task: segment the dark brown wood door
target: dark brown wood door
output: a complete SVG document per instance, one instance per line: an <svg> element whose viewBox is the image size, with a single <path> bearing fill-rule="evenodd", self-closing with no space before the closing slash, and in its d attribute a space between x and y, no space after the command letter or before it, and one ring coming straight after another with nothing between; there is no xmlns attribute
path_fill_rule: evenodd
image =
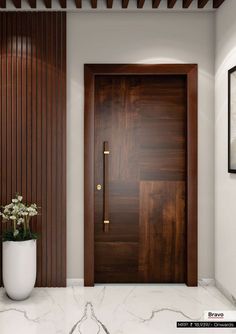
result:
<svg viewBox="0 0 236 334"><path fill-rule="evenodd" d="M94 267L95 282L114 283L141 282L178 283L186 281L186 213L187 137L187 77L183 75L96 75L94 85L95 143L94 180L95 184L94 240L95 244ZM104 224L104 220L108 219L109 223ZM110 153L104 155L104 149ZM101 185L101 190L97 189L97 185Z"/></svg>

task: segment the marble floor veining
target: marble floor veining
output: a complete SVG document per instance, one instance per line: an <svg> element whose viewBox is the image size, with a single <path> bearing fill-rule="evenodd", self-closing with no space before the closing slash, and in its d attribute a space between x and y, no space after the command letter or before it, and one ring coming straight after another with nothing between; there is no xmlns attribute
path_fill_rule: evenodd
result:
<svg viewBox="0 0 236 334"><path fill-rule="evenodd" d="M198 329L176 328L176 321L203 320L203 312L209 310L219 310L223 311L236 309L214 286L202 286L191 288L181 285L153 285L98 285L92 288L77 287L59 288L35 288L30 299L20 302L11 301L5 294L4 289L0 289L0 334L7 334L105 334L135 334L198 333L219 333L236 333L236 329Z"/></svg>

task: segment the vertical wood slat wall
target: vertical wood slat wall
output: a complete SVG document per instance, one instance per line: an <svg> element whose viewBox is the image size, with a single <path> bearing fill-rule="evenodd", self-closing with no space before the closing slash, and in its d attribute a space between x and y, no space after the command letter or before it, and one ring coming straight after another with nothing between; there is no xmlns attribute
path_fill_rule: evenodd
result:
<svg viewBox="0 0 236 334"><path fill-rule="evenodd" d="M41 207L39 216L32 219L32 226L40 234L37 250L37 286L66 286L66 280L66 13L32 13L18 13L0 12L0 43L1 47L0 58L0 167L0 205L7 204L17 192L21 194L27 202L35 202Z"/></svg>

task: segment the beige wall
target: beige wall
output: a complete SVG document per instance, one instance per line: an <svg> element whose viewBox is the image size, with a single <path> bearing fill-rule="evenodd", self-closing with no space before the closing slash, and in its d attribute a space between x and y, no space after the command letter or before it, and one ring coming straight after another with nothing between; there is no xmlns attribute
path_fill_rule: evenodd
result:
<svg viewBox="0 0 236 334"><path fill-rule="evenodd" d="M198 154L199 162L199 233L199 278L212 278L214 274L214 229L213 225L214 213L214 13L67 13L67 66L68 71L67 78L68 95L67 156L67 255L68 261L67 278L83 278L83 272L83 121L83 63L199 63L199 69L199 150Z"/></svg>
<svg viewBox="0 0 236 334"><path fill-rule="evenodd" d="M217 283L229 296L232 295L236 298L236 268L235 264L236 252L236 174L229 174L227 171L227 161L228 157L227 150L228 122L228 112L227 81L228 69L236 65L236 22L235 18L236 8L236 0L227 0L217 12L216 17L216 64L215 69L216 73L215 78L215 168L215 276Z"/></svg>

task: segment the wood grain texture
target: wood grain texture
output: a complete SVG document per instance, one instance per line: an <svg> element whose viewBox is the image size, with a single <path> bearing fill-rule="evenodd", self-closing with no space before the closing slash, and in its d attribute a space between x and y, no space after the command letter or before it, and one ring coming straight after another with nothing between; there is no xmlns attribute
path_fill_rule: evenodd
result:
<svg viewBox="0 0 236 334"><path fill-rule="evenodd" d="M179 213L178 183L180 179L182 187L185 190L186 180L186 77L178 75L160 76L148 75L118 76L102 75L96 77L95 88L95 183L100 183L103 178L105 182L103 191L104 197L102 206L102 191L97 191L95 195L95 281L100 283L109 282L163 282L184 282L186 275L186 235L178 231L186 228L186 223L183 211L185 207L185 192L182 191L183 210ZM104 139L109 144L110 153L109 158L110 171L106 170L106 166L101 160ZM107 216L107 208L109 198L109 202L110 221L108 235L103 233L101 215ZM152 184L161 185L160 189L154 186L153 193L148 187L147 192L143 191L143 185ZM148 269L143 275L143 255L146 251L149 255L149 259L145 259ZM147 215L145 214L156 195L161 197ZM154 219L158 220L154 229L145 227L154 224ZM132 275L127 273L127 268L132 266ZM107 191L107 178L109 178L109 197ZM155 230L164 225L164 232ZM147 244L143 241L142 236L148 239ZM136 254L138 246L140 258ZM129 255L125 256L125 248ZM161 266L163 273L159 274ZM159 268L157 273L154 268ZM127 257L131 262L127 263ZM147 234L143 233L146 228Z"/></svg>
<svg viewBox="0 0 236 334"><path fill-rule="evenodd" d="M82 8L82 0L75 0L75 4L77 8Z"/></svg>
<svg viewBox="0 0 236 334"><path fill-rule="evenodd" d="M90 0L91 2L91 7L94 9L98 8L97 7L97 0Z"/></svg>
<svg viewBox="0 0 236 334"><path fill-rule="evenodd" d="M66 225L65 212L66 195L65 184L66 172L65 168L66 154L65 146L66 136L66 83L65 45L66 15L61 13L34 13L0 13L1 64L0 83L1 102L0 107L1 132L0 137L1 156L0 161L0 201L3 205L10 201L16 192L21 193L27 202L34 202L39 205L41 214L32 220L32 228L38 232L40 237L37 243L37 286L66 286L66 270L65 263L66 255L65 234Z"/></svg>
<svg viewBox="0 0 236 334"><path fill-rule="evenodd" d="M6 8L6 0L0 0L0 8Z"/></svg>
<svg viewBox="0 0 236 334"><path fill-rule="evenodd" d="M21 0L12 0L13 3L16 8L21 8Z"/></svg>
<svg viewBox="0 0 236 334"><path fill-rule="evenodd" d="M183 0L183 6L182 4L183 8L190 8L188 7L192 4L193 0Z"/></svg>
<svg viewBox="0 0 236 334"><path fill-rule="evenodd" d="M161 0L152 0L152 8L158 8L160 4Z"/></svg>
<svg viewBox="0 0 236 334"><path fill-rule="evenodd" d="M147 3L151 3L153 9L158 8L161 2L165 2L168 9L174 8L178 0L147 0ZM115 0L115 2L112 0L105 0L102 2L106 2L106 8L112 9L113 4L118 2L121 6L124 9L128 8L129 0ZM55 4L63 9L67 9L67 0L55 0ZM223 4L225 0L212 0L212 7L215 9L219 8ZM46 9L54 11L55 10L52 6L52 0L42 0ZM196 0L199 9L203 9L210 0ZM22 0L12 0L13 5L20 10L22 7ZM97 10L98 0L84 0L84 2L90 2L92 8ZM26 0L31 8L37 8L37 0ZM188 8L193 1L194 0L183 0L182 8ZM145 0L135 0L137 4L137 8L142 9L144 6ZM75 5L77 9L82 8L82 0L74 0ZM0 0L0 8L6 8L6 0Z"/></svg>
<svg viewBox="0 0 236 334"><path fill-rule="evenodd" d="M210 0L198 0L198 8L204 8L207 4L209 1Z"/></svg>
<svg viewBox="0 0 236 334"><path fill-rule="evenodd" d="M46 8L50 9L51 7L52 9L52 0L43 0Z"/></svg>
<svg viewBox="0 0 236 334"><path fill-rule="evenodd" d="M67 6L67 0L59 0L59 1L61 8L64 8L64 10Z"/></svg>
<svg viewBox="0 0 236 334"><path fill-rule="evenodd" d="M128 8L129 0L122 0L122 8Z"/></svg>
<svg viewBox="0 0 236 334"><path fill-rule="evenodd" d="M178 0L167 0L167 8L169 8L169 9L174 7L177 1Z"/></svg>
<svg viewBox="0 0 236 334"><path fill-rule="evenodd" d="M36 0L28 0L28 2L31 8L36 8L37 3Z"/></svg>
<svg viewBox="0 0 236 334"><path fill-rule="evenodd" d="M188 110L192 111L188 113L187 122L187 136L188 140L187 143L187 195L188 199L187 204L187 261L188 264L187 269L187 277L186 281L189 286L196 286L198 281L198 268L197 263L198 241L198 202L197 198L198 188L198 143L197 145L198 137L198 120L197 122L198 115L197 92L198 82L197 67L194 67L188 72L187 79L188 80L187 97Z"/></svg>
<svg viewBox="0 0 236 334"><path fill-rule="evenodd" d="M140 184L140 220L139 218L140 230L139 259L139 275L143 282L148 283L170 283L174 282L178 283L182 283L186 281L186 231L185 208L185 190L186 186L184 181L142 181Z"/></svg>
<svg viewBox="0 0 236 334"><path fill-rule="evenodd" d="M112 8L113 4L113 0L107 0L107 8Z"/></svg>
<svg viewBox="0 0 236 334"><path fill-rule="evenodd" d="M142 8L143 8L145 1L146 0L137 0L137 8L141 9Z"/></svg>
<svg viewBox="0 0 236 334"><path fill-rule="evenodd" d="M226 1L224 0L213 0L213 8L217 9L218 8Z"/></svg>
<svg viewBox="0 0 236 334"><path fill-rule="evenodd" d="M197 284L197 161L197 65L193 64L134 65L122 64L98 64L85 65L85 203L84 213L85 217L85 285L94 285L94 269L98 280L102 280L102 272L96 262L101 264L103 260L98 258L94 264L94 246L100 256L109 250L108 254L116 251L115 243L119 242L123 245L130 245L127 249L132 266L132 272L127 279L134 282L135 273L139 272L138 261L134 251L139 241L139 227L137 223L139 219L139 183L137 177L136 169L131 169L132 173L128 169L121 168L121 173L117 173L117 155L119 151L113 143L114 139L109 139L112 149L110 165L115 178L110 181L110 213L112 222L111 233L104 234L102 230L102 223L103 214L102 209L93 211L96 206L102 208L102 193L96 192L95 185L102 176L102 170L98 167L102 165L102 144L96 151L94 146L98 139L96 130L94 139L94 128L98 121L97 110L101 109L101 113L104 117L104 133L100 139L104 140L109 131L109 125L112 113L107 110L120 110L124 104L123 100L127 91L126 84L119 79L120 75L131 76L153 76L160 75L164 76L175 75L185 76L186 80L187 114L186 133L188 144L186 151L186 200L186 236L187 240L186 247L186 282L189 286ZM136 160L136 141L134 146L130 140L140 126L140 116L132 118L128 116L120 118L119 113L114 111L115 117L114 126L112 132L113 136L117 136L118 132L125 126L128 135L125 139L121 136L122 140L128 145L122 156L124 161L129 156L131 162ZM153 172L154 181L157 176L162 178L158 182L184 182L184 174L172 174L170 168L168 174L173 176L169 181L161 171L158 176L156 171L150 169L149 174ZM125 281L121 275L111 270L111 266L106 263L109 280ZM139 112L139 106L143 107L146 113L147 120L150 116L147 107L141 102L130 99ZM98 77L107 75L106 80L98 84L103 88L104 94L97 94ZM168 136L165 144L162 140L158 145L164 145L163 148L168 148ZM130 87L137 90L137 78ZM121 123L121 127L116 125L119 119L125 119L125 123ZM174 140L172 145L183 145L181 142ZM174 134L177 128L170 122ZM143 182L153 182L147 176ZM93 99L97 100L95 114ZM125 109L129 110L130 104L126 102ZM162 119L165 113L159 113L159 118ZM93 168L96 160L98 168ZM119 174L125 179L122 183ZM178 125L178 119L174 122ZM151 98L156 95L150 94ZM126 266L125 261L122 268ZM153 140L152 135L149 140ZM112 85L114 89L110 90ZM97 224L93 222L101 222Z"/></svg>

